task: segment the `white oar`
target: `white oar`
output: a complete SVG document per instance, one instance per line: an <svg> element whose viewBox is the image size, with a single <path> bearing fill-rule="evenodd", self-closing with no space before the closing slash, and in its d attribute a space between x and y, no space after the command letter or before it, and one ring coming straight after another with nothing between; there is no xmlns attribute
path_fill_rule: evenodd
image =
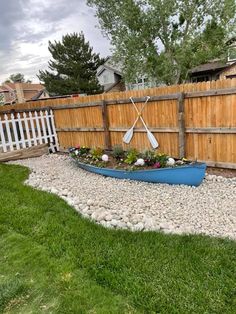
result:
<svg viewBox="0 0 236 314"><path fill-rule="evenodd" d="M133 136L134 128L138 120L141 116L141 114L146 104L150 98L148 95L147 98L140 112L138 110L138 116L131 128L126 132L123 138L123 142L126 142L124 143L129 144ZM133 104L133 102L132 97L130 97L130 98Z"/></svg>
<svg viewBox="0 0 236 314"><path fill-rule="evenodd" d="M147 132L147 135L150 142L153 148L157 148L159 145L155 137L154 136L147 127L147 126L144 121L141 115L140 116L139 115L140 119L142 122ZM136 106L132 98L130 98L138 114L139 114L138 108Z"/></svg>

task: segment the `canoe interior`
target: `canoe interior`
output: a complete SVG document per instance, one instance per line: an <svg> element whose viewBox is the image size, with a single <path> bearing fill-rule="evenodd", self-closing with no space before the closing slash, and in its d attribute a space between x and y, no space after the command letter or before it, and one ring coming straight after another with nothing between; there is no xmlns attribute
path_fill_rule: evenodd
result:
<svg viewBox="0 0 236 314"><path fill-rule="evenodd" d="M204 178L205 175L206 165L205 163L199 163L197 162L192 164L170 168L152 169L144 170L140 170L130 171L106 168L101 168L94 166L82 163L77 160L77 165L81 168L88 171L105 176L110 177L121 179L126 179L140 181L155 183L174 184L180 185L181 184L192 186L199 186Z"/></svg>

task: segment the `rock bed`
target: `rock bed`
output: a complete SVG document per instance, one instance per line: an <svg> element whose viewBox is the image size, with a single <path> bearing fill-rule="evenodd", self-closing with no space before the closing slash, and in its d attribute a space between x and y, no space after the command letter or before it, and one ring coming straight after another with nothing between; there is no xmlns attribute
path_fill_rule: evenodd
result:
<svg viewBox="0 0 236 314"><path fill-rule="evenodd" d="M236 178L226 178L209 174L199 187L179 186L172 186L165 184L155 184L107 178L81 170L75 164L68 156L52 154L32 159L13 162L12 163L24 165L32 170L29 178L26 183L36 188L54 193L60 196L84 216L110 228L125 228L133 231L150 230L161 230L166 233L173 233L177 234L188 233L205 234L236 239Z"/></svg>

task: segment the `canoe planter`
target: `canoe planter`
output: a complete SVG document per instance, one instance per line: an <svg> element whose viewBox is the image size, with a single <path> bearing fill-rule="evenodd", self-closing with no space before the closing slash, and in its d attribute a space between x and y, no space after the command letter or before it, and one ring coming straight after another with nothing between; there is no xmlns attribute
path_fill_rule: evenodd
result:
<svg viewBox="0 0 236 314"><path fill-rule="evenodd" d="M136 170L129 171L125 170L121 170L108 168L102 168L95 166L76 161L77 165L81 168L90 172L102 175L107 177L111 177L121 179L126 179L140 181L155 183L174 184L180 185L181 184L192 186L199 186L201 183L205 175L206 165L205 163L194 162L194 163L176 167L170 167L158 169Z"/></svg>

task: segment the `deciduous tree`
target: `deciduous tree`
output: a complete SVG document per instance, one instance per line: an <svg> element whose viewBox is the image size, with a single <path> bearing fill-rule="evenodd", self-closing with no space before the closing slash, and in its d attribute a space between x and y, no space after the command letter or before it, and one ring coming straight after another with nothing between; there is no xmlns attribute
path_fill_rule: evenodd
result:
<svg viewBox="0 0 236 314"><path fill-rule="evenodd" d="M23 83L25 82L25 78L23 74L21 73L18 73L10 75L9 80L8 78L5 82L19 83Z"/></svg>
<svg viewBox="0 0 236 314"><path fill-rule="evenodd" d="M168 84L180 83L186 80L189 68L216 58L225 58L227 53L227 40L234 35L235 17L235 0L123 0L119 1L113 0L87 0L88 5L95 7L97 16L102 29L110 39L115 49L115 56L117 60L122 61L126 80L131 81L138 76L146 74L157 81Z"/></svg>

